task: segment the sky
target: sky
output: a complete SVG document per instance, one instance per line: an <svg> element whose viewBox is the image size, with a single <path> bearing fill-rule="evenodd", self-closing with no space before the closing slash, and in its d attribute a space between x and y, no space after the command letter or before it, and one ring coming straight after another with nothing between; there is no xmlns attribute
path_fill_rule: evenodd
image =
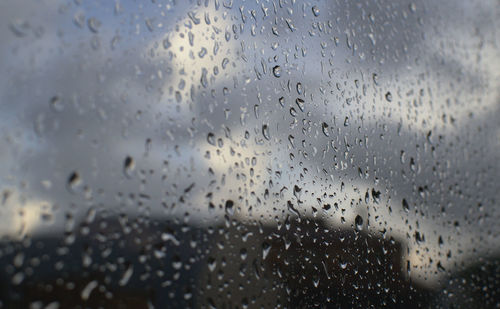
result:
<svg viewBox="0 0 500 309"><path fill-rule="evenodd" d="M291 216L319 217L334 228L353 229L356 216L364 217L364 228L375 235L386 229L389 235L406 244L407 257L415 268L411 279L437 283L440 275L429 260L438 260L448 269L477 256L495 254L498 247L499 188L498 184L500 149L499 97L500 65L498 22L500 10L493 1L443 1L359 3L322 1L229 1L22 1L4 1L0 6L0 70L5 73L0 76L0 190L4 193L0 232L6 239L60 233L68 228L68 214L78 222L92 212L181 219L197 226L209 226L224 221L226 201L234 201L238 220L273 226ZM414 240L416 231L426 236L424 242ZM322 211L324 204L332 205L332 211ZM452 251L452 258L443 258Z"/></svg>

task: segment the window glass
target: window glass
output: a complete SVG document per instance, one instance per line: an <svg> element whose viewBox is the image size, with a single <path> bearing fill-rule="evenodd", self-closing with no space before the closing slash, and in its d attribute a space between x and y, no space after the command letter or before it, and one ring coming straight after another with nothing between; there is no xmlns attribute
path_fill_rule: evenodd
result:
<svg viewBox="0 0 500 309"><path fill-rule="evenodd" d="M0 308L381 308L498 308L500 301L500 120L500 7L497 1L407 0L350 1L254 0L91 0L3 0L0 9Z"/></svg>

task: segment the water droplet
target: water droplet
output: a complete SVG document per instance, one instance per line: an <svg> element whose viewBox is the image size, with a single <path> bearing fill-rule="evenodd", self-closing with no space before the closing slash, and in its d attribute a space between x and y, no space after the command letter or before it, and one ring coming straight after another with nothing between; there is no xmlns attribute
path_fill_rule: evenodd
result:
<svg viewBox="0 0 500 309"><path fill-rule="evenodd" d="M60 112L63 111L64 107L64 106L60 97L56 95L57 96L52 97L50 101L50 106L52 110L56 112Z"/></svg>
<svg viewBox="0 0 500 309"><path fill-rule="evenodd" d="M145 21L146 26L150 32L153 32L154 30L153 21L149 18L148 17Z"/></svg>
<svg viewBox="0 0 500 309"><path fill-rule="evenodd" d="M80 297L81 295L82 300L86 301L90 296L90 295L94 289L98 286L98 282L96 280L92 280L94 281L89 282L81 292Z"/></svg>
<svg viewBox="0 0 500 309"><path fill-rule="evenodd" d="M363 229L363 218L359 215L358 214L355 218L355 221L356 229L360 231Z"/></svg>
<svg viewBox="0 0 500 309"><path fill-rule="evenodd" d="M419 231L415 231L414 237L415 235L415 240L417 243L421 243L425 242L425 237L423 233L422 235Z"/></svg>
<svg viewBox="0 0 500 309"><path fill-rule="evenodd" d="M372 197L374 202L377 204L380 202L381 192L379 191L374 190L376 189L372 189L371 194L372 192Z"/></svg>
<svg viewBox="0 0 500 309"><path fill-rule="evenodd" d="M232 200L228 200L227 202L226 200L225 206L225 210L227 214L231 216L234 215L234 202Z"/></svg>
<svg viewBox="0 0 500 309"><path fill-rule="evenodd" d="M348 264L347 262L343 261L341 261L340 264L341 269L346 269Z"/></svg>
<svg viewBox="0 0 500 309"><path fill-rule="evenodd" d="M101 25L101 22L97 19L93 17L91 18L89 18L87 23L89 28L92 32L96 33L98 32Z"/></svg>
<svg viewBox="0 0 500 309"><path fill-rule="evenodd" d="M212 257L209 257L207 261L208 267L210 272L213 272L215 270L216 266L217 262L216 264L216 259Z"/></svg>
<svg viewBox="0 0 500 309"><path fill-rule="evenodd" d="M266 124L262 126L262 132L263 136L267 139L265 140L270 140L270 137L269 128L267 124Z"/></svg>
<svg viewBox="0 0 500 309"><path fill-rule="evenodd" d="M133 158L129 156L127 156L124 161L123 169L125 176L127 176L129 178L132 176L135 169L135 162Z"/></svg>
<svg viewBox="0 0 500 309"><path fill-rule="evenodd" d="M125 272L119 282L120 287L121 286L125 286L128 282L132 276L133 274L134 269L133 268L133 264L129 264Z"/></svg>
<svg viewBox="0 0 500 309"><path fill-rule="evenodd" d="M281 67L278 65L277 65L273 67L273 75L278 78L281 77Z"/></svg>
<svg viewBox="0 0 500 309"><path fill-rule="evenodd" d="M392 102L392 96L391 92L387 92L385 95L385 97L388 102Z"/></svg>
<svg viewBox="0 0 500 309"><path fill-rule="evenodd" d="M216 140L214 134L210 132L209 134L208 132L207 138L207 142L211 145L216 146Z"/></svg>
<svg viewBox="0 0 500 309"><path fill-rule="evenodd" d="M405 200L407 199L403 199L402 201L402 205L403 209L407 212L409 212L409 205L407 201Z"/></svg>
<svg viewBox="0 0 500 309"><path fill-rule="evenodd" d="M28 22L24 20L19 20L19 19L10 23L9 27L13 34L17 36L18 37L23 37L27 35L29 30L30 30L30 26Z"/></svg>
<svg viewBox="0 0 500 309"><path fill-rule="evenodd" d="M75 172L72 172L68 178L67 183L68 187L70 191L75 192L82 183L81 177L80 176L78 172L74 171Z"/></svg>
<svg viewBox="0 0 500 309"><path fill-rule="evenodd" d="M297 93L300 95L302 95L304 91L303 86L300 82L296 84Z"/></svg>
<svg viewBox="0 0 500 309"><path fill-rule="evenodd" d="M263 256L263 260L265 260L269 253L271 248L271 244L270 246L267 242L265 242L262 244Z"/></svg>
<svg viewBox="0 0 500 309"><path fill-rule="evenodd" d="M291 146L293 147L291 148L295 148L294 140L294 136L293 135L289 135L288 138L289 141Z"/></svg>
<svg viewBox="0 0 500 309"><path fill-rule="evenodd" d="M176 270L180 270L182 267L182 261L179 256L175 256L173 259L172 263L172 267Z"/></svg>
<svg viewBox="0 0 500 309"><path fill-rule="evenodd" d="M167 230L161 234L161 239L165 242L170 241L173 245L178 246L180 245L180 241L177 239L172 230L169 229Z"/></svg>
<svg viewBox="0 0 500 309"><path fill-rule="evenodd" d="M24 280L25 276L23 272L18 272L13 276L11 280L13 285L20 285Z"/></svg>
<svg viewBox="0 0 500 309"><path fill-rule="evenodd" d="M296 185L295 185L293 189L293 193L296 198L300 201L301 199L301 193L302 189Z"/></svg>
<svg viewBox="0 0 500 309"><path fill-rule="evenodd" d="M192 298L193 297L193 293L191 292L185 292L183 296L185 300L188 300Z"/></svg>
<svg viewBox="0 0 500 309"><path fill-rule="evenodd" d="M280 97L279 99L279 103L283 108L285 104L285 100L284 97Z"/></svg>
<svg viewBox="0 0 500 309"><path fill-rule="evenodd" d="M151 150L152 146L152 142L151 138L147 138L145 142L145 153L148 154Z"/></svg>
<svg viewBox="0 0 500 309"><path fill-rule="evenodd" d="M305 101L303 99L299 98L297 98L296 101L296 103L299 108L303 113L305 109Z"/></svg>
<svg viewBox="0 0 500 309"><path fill-rule="evenodd" d="M328 125L328 123L327 125L324 121L322 124L322 130L324 134L324 135L328 137L329 136Z"/></svg>
<svg viewBox="0 0 500 309"><path fill-rule="evenodd" d="M59 302L58 301L54 301L52 302L51 302L44 307L44 309L57 309L61 308L61 306ZM42 307L41 303L40 305L40 309ZM38 308L37 306L36 308Z"/></svg>
<svg viewBox="0 0 500 309"><path fill-rule="evenodd" d="M316 289L319 285L320 279L320 278L319 276L315 276L313 279L313 284Z"/></svg>
<svg viewBox="0 0 500 309"><path fill-rule="evenodd" d="M244 248L243 247L240 251L240 256L242 260L246 260L246 259L248 255L247 250Z"/></svg>
<svg viewBox="0 0 500 309"><path fill-rule="evenodd" d="M320 11L318 7L317 6L313 6L312 9L312 11L315 17L318 17L320 13Z"/></svg>
<svg viewBox="0 0 500 309"><path fill-rule="evenodd" d="M411 171L416 172L417 170L416 164L414 159L412 156L410 159L410 167Z"/></svg>

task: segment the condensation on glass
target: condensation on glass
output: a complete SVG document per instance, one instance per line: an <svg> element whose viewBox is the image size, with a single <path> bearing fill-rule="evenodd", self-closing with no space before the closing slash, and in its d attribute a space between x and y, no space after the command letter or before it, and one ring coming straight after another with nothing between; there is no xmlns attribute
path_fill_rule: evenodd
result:
<svg viewBox="0 0 500 309"><path fill-rule="evenodd" d="M0 4L0 308L382 308L499 308L500 300L500 29L500 8L498 1L398 1L204 0L190 1L76 0L4 0Z"/></svg>

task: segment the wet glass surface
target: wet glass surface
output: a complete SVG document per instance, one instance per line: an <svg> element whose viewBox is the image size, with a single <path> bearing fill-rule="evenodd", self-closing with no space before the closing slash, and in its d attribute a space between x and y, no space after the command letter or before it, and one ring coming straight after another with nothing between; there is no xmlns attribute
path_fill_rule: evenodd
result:
<svg viewBox="0 0 500 309"><path fill-rule="evenodd" d="M0 205L0 308L431 308L500 308L500 120L500 7L497 1L309 1L289 0L107 1L7 0L0 2Z"/></svg>

